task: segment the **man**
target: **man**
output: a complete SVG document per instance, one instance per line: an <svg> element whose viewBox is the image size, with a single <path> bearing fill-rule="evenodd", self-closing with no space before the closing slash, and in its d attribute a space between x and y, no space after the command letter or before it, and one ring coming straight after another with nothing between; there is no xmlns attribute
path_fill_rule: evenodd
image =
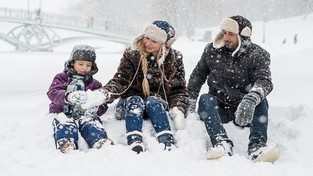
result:
<svg viewBox="0 0 313 176"><path fill-rule="evenodd" d="M252 26L250 21L241 16L233 16L228 18L223 19L221 23L221 30L212 43L209 43L205 48L200 60L197 64L190 77L188 85L189 100L188 105L188 113L195 112L196 101L202 86L206 80L209 87L209 92L200 96L198 112L201 119L204 123L211 140L212 146L207 153L207 159L216 159L226 155L233 156L233 143L229 138L222 123L227 123L233 121L235 125L242 127L250 127L248 150L249 159L256 161L264 161L273 162L279 158L279 149L277 145L266 146L267 140L268 112L268 103L266 97L273 89L273 85L271 80L270 63L270 54L265 50L259 46L251 42Z"/></svg>

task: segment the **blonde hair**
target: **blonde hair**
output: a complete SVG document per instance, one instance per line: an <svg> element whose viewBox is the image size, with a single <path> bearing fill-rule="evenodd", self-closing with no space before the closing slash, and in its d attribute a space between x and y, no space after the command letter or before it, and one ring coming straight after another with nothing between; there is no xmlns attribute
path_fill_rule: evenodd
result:
<svg viewBox="0 0 313 176"><path fill-rule="evenodd" d="M150 95L150 89L149 84L147 79L148 65L147 60L146 58L148 53L145 50L145 46L143 42L143 40L141 40L138 44L138 48L140 56L140 61L142 65L143 76L144 76L142 83L142 87L144 95L147 97Z"/></svg>
<svg viewBox="0 0 313 176"><path fill-rule="evenodd" d="M142 65L142 69L144 78L143 77L142 86L143 92L145 96L146 97L150 96L150 88L147 76L148 69L148 65L147 58L146 58L148 54L146 51L143 39L138 42L138 49L140 56L140 61ZM157 56L155 57L158 59L160 59L164 53L161 52L164 50L164 47L162 47L164 45L163 43L160 49ZM164 77L164 69L163 71L161 70L162 77Z"/></svg>

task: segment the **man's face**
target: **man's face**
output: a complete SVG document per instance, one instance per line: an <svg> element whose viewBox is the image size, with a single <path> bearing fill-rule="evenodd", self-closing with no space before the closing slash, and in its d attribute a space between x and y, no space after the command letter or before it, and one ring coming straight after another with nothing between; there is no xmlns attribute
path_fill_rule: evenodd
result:
<svg viewBox="0 0 313 176"><path fill-rule="evenodd" d="M223 31L223 39L225 43L225 46L230 49L234 49L237 48L239 39L238 40L238 35L232 32L227 31Z"/></svg>

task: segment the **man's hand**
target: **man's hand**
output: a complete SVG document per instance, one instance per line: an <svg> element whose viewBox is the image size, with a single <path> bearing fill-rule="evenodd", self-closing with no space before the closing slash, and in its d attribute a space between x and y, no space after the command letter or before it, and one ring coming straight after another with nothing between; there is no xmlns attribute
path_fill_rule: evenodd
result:
<svg viewBox="0 0 313 176"><path fill-rule="evenodd" d="M261 99L258 93L254 92L249 92L249 93L245 95L240 104L239 104L235 113L235 123L241 126L246 126L250 124L251 124L252 120L254 115L255 107L260 103Z"/></svg>

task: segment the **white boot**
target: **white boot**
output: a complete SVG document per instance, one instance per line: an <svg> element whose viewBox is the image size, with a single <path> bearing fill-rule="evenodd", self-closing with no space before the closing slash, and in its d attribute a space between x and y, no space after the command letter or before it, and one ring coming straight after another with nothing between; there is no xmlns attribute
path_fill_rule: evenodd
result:
<svg viewBox="0 0 313 176"><path fill-rule="evenodd" d="M278 145L274 144L270 144L269 146L262 147L253 152L251 152L248 158L253 161L256 162L268 162L273 163L279 158L280 154L280 149Z"/></svg>
<svg viewBox="0 0 313 176"><path fill-rule="evenodd" d="M213 147L208 150L207 155L206 155L208 160L215 159L217 159L223 156L227 155L232 156L233 154L233 149L232 151L233 145L229 142L226 141L222 141L220 142Z"/></svg>

